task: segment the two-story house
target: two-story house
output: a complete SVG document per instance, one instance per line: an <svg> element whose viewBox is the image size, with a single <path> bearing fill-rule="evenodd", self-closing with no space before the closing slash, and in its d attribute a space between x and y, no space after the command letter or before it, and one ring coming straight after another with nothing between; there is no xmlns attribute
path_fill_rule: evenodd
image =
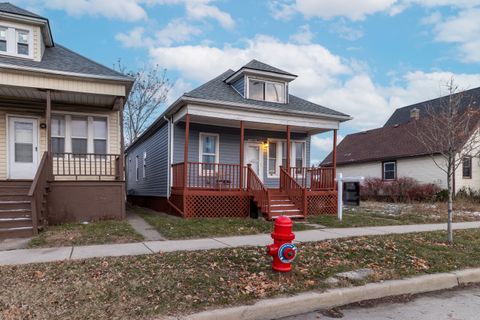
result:
<svg viewBox="0 0 480 320"><path fill-rule="evenodd" d="M128 147L126 160L128 198L134 203L159 210L170 211L184 217L247 217L256 208L269 220L283 214L301 218L307 215L336 213L335 162L327 168L310 168L310 143L312 135L332 131L335 138L341 122L349 120L349 116L303 99L289 93L289 88L296 75L258 61L253 60L236 71L228 70L217 77L180 97L135 141Z"/></svg>
<svg viewBox="0 0 480 320"><path fill-rule="evenodd" d="M133 80L55 43L48 19L8 3L0 3L0 238L9 237L29 236L37 232L38 228L47 222L52 224L68 221L83 221L107 218L121 218L125 216L124 199L122 112L124 103L132 84Z"/></svg>

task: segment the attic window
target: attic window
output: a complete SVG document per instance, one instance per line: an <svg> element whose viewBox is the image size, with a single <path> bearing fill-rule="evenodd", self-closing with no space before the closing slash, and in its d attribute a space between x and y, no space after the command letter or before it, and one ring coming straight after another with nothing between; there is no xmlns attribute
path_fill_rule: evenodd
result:
<svg viewBox="0 0 480 320"><path fill-rule="evenodd" d="M32 29L18 29L14 26L7 23L3 24L4 24L0 26L0 53L7 55L28 58L33 58L32 41Z"/></svg>
<svg viewBox="0 0 480 320"><path fill-rule="evenodd" d="M21 30L17 30L17 54L22 55L29 55L29 32L27 31Z"/></svg>
<svg viewBox="0 0 480 320"><path fill-rule="evenodd" d="M281 103L285 103L285 83L279 82L268 81L255 79L249 79L248 94L248 98L250 99L266 101Z"/></svg>
<svg viewBox="0 0 480 320"><path fill-rule="evenodd" d="M4 27L0 27L0 51L6 52L7 50L7 28Z"/></svg>

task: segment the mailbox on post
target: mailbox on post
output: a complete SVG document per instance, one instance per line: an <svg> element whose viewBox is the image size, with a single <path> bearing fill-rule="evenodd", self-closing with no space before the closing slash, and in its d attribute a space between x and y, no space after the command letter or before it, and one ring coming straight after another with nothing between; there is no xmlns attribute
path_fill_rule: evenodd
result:
<svg viewBox="0 0 480 320"><path fill-rule="evenodd" d="M344 198L351 197L355 196L355 190L347 190L345 184L350 183L357 183L358 191L358 198L357 200L359 205L360 193L360 182L364 180L364 177L343 177L342 173L338 173L336 179L338 186L337 185L338 195L338 202L337 206L338 220L341 222L343 218L343 208ZM344 196L344 191L346 191L345 194L349 191L349 194Z"/></svg>
<svg viewBox="0 0 480 320"><path fill-rule="evenodd" d="M358 181L345 181L343 185L343 204L348 205L355 206L359 206L360 204L360 182Z"/></svg>

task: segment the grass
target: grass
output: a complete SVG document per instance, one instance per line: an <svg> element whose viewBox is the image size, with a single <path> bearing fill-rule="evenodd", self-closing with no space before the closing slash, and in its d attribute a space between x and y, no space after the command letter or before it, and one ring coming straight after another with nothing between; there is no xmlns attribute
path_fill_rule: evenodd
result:
<svg viewBox="0 0 480 320"><path fill-rule="evenodd" d="M33 238L29 243L30 248L48 247L71 246L113 243L124 243L142 241L143 237L134 231L134 229L125 221L106 220L85 224L71 223L54 226L49 226L42 232Z"/></svg>
<svg viewBox="0 0 480 320"><path fill-rule="evenodd" d="M187 239L211 237L245 235L269 233L273 230L273 222L261 219L239 218L213 218L209 219L205 218L185 219L165 214L159 213L149 209L138 207L131 208L143 218L161 234L168 239ZM310 226L300 223L294 223L294 231L313 229Z"/></svg>
<svg viewBox="0 0 480 320"><path fill-rule="evenodd" d="M249 303L261 298L291 294L312 290L322 290L327 287L324 280L339 272L367 268L374 270L374 275L367 281L378 281L416 275L443 272L480 266L480 229L455 231L455 246L445 245L446 232L419 233L332 240L299 244L299 255L290 274L281 274L270 271L271 258L266 256L264 248L251 247L191 252L176 252L130 257L122 257L0 267L0 281L2 285L0 292L0 318L7 319L25 318L46 319L83 319L87 318L106 319L142 319L168 315L180 315L210 308ZM339 286L359 285L366 282L343 282Z"/></svg>

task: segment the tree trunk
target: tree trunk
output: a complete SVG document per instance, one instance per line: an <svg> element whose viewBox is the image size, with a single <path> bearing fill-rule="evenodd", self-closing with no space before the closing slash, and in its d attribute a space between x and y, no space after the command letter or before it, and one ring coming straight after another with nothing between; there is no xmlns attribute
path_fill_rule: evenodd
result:
<svg viewBox="0 0 480 320"><path fill-rule="evenodd" d="M452 225L453 205L453 196L452 179L453 177L451 173L451 166L448 171L447 185L448 193L448 219L447 226L448 240L449 244L453 245L453 230Z"/></svg>

